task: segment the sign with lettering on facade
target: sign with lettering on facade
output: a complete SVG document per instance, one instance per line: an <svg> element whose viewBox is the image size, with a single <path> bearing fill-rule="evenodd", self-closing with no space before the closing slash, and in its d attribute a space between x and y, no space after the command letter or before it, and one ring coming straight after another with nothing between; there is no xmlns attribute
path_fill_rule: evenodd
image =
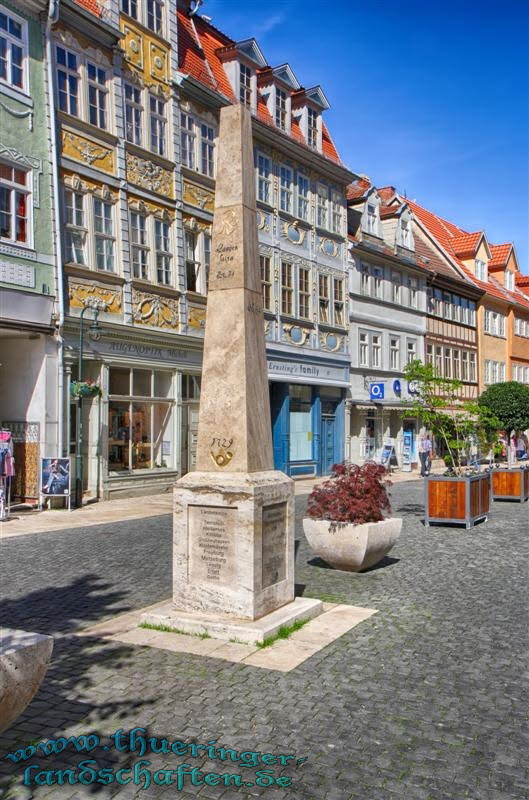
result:
<svg viewBox="0 0 529 800"><path fill-rule="evenodd" d="M417 380L413 380L408 382L408 393L414 395L420 394L419 393L419 383Z"/></svg>
<svg viewBox="0 0 529 800"><path fill-rule="evenodd" d="M110 340L102 338L101 340L85 345L85 352L95 357L102 356L109 356L122 357L126 359L138 359L149 361L163 362L165 364L187 364L200 365L202 360L202 354L199 350L172 348L163 345ZM77 340L68 338L68 345L76 350L78 346Z"/></svg>
<svg viewBox="0 0 529 800"><path fill-rule="evenodd" d="M308 383L324 383L328 382L337 383L344 385L348 385L348 366L336 367L320 364L314 364L295 362L279 361L268 359L268 375L270 380L301 380Z"/></svg>
<svg viewBox="0 0 529 800"><path fill-rule="evenodd" d="M385 393L385 387L383 382L379 382L375 383L370 383L369 389L370 395L370 400L380 400L384 399Z"/></svg>

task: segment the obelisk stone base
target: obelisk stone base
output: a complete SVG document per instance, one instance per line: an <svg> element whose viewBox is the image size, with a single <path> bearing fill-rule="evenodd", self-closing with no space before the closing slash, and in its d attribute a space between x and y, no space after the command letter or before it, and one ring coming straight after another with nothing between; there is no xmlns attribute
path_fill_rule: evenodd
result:
<svg viewBox="0 0 529 800"><path fill-rule="evenodd" d="M176 607L185 612L219 613L237 618L254 620L294 600L294 482L282 472L270 470L265 472L246 473L192 472L177 481L174 492L173 571L173 601Z"/></svg>

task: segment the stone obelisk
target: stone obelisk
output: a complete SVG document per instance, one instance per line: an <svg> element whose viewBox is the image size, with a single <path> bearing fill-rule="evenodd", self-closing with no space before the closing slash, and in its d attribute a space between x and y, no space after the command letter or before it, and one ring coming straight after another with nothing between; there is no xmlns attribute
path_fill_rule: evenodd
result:
<svg viewBox="0 0 529 800"><path fill-rule="evenodd" d="M144 615L144 621L163 623L188 632L208 632L214 637L258 641L297 619L315 616L321 609L321 602L302 598L294 599L294 503L293 480L273 468L271 425L257 235L251 113L241 105L234 105L221 109L212 250L205 335L197 451L197 470L178 480L174 490L173 602L154 613Z"/></svg>

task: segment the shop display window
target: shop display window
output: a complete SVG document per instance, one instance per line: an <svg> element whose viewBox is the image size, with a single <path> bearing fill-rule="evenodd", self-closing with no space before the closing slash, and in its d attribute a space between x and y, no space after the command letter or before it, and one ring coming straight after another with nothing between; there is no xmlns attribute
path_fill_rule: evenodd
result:
<svg viewBox="0 0 529 800"><path fill-rule="evenodd" d="M174 407L173 376L171 372L140 369L111 368L109 372L108 438L108 464L109 474L143 470L175 468L175 414Z"/></svg>
<svg viewBox="0 0 529 800"><path fill-rule="evenodd" d="M312 457L312 433L311 410L312 391L310 386L292 385L290 388L290 444L289 461L296 461L310 460Z"/></svg>

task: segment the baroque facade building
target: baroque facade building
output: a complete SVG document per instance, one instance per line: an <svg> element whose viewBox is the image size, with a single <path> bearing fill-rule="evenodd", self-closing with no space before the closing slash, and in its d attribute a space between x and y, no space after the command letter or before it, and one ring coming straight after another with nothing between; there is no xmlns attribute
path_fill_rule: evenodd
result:
<svg viewBox="0 0 529 800"><path fill-rule="evenodd" d="M179 70L177 77L180 107L180 144L187 307L187 334L201 337L204 323L212 214L214 206L215 144L219 107L240 101L249 107L253 115L258 230L273 427L275 467L297 477L329 473L332 464L344 458L345 397L349 383L349 347L347 331L347 241L345 187L353 176L341 163L322 116L329 104L321 87L303 88L288 63L271 68L254 39L235 42L189 9L189 3L180 2L178 14ZM189 403L187 413L190 460L198 406Z"/></svg>
<svg viewBox="0 0 529 800"><path fill-rule="evenodd" d="M50 156L49 75L46 50L48 24L46 3L39 0L1 1L0 8L0 363L0 427L10 431L13 439L16 468L11 497L22 501L34 499L38 496L38 464L41 456L55 453L62 439L61 374L58 368L61 346L55 324L60 314L61 293L56 278L54 235L56 216L53 199L52 165Z"/></svg>

